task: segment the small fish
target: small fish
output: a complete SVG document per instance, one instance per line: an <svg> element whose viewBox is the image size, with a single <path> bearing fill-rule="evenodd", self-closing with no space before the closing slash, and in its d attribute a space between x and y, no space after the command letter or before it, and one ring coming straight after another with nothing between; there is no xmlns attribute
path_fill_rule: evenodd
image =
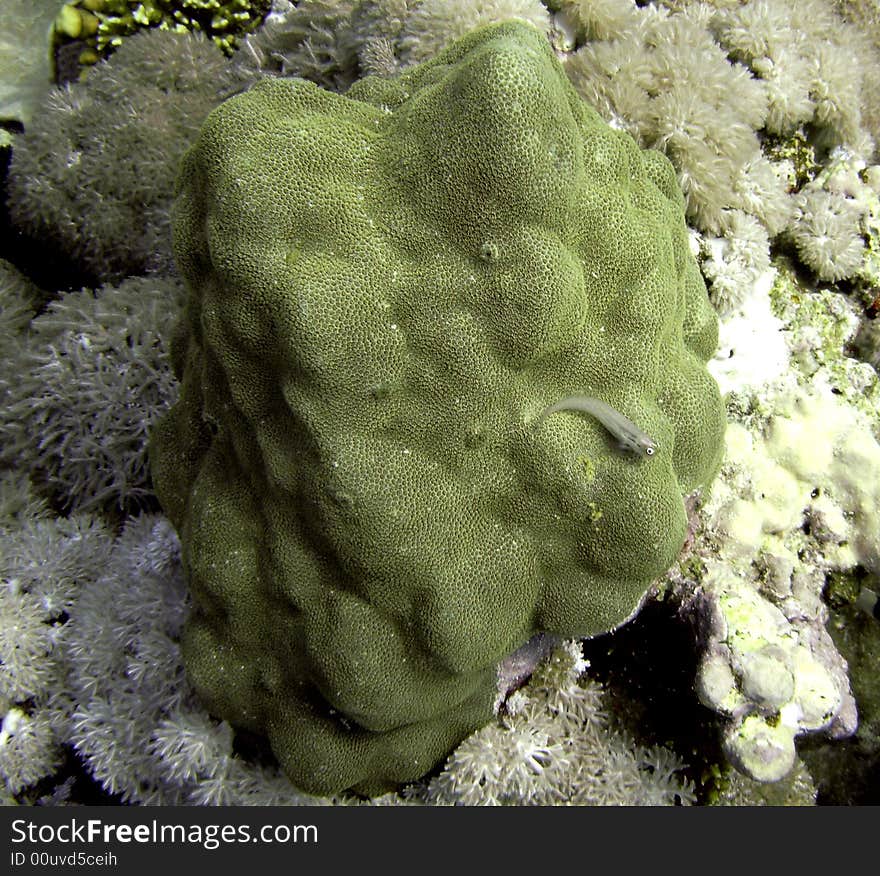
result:
<svg viewBox="0 0 880 876"><path fill-rule="evenodd" d="M629 419L606 403L597 398L580 395L571 395L545 408L538 419L539 421L556 412L564 410L580 411L591 415L603 425L612 436L616 438L619 448L640 456L652 457L658 449L658 444L645 432Z"/></svg>

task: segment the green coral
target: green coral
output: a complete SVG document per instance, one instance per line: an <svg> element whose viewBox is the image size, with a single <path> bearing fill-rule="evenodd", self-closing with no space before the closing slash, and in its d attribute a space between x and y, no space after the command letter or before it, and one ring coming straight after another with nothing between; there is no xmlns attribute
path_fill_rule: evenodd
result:
<svg viewBox="0 0 880 876"><path fill-rule="evenodd" d="M341 97L302 80L266 80L214 110L182 164L175 216L175 252L191 294L175 355L182 397L152 434L151 464L159 499L183 538L185 568L196 605L182 642L190 678L213 712L237 725L265 733L293 783L318 794L352 788L367 793L421 776L492 714L496 663L541 629L572 637L605 632L632 616L650 583L671 565L686 538L684 495L708 484L719 465L725 419L716 385L704 367L718 340L716 320L688 245L681 193L668 160L608 126L574 93L542 32L513 21L478 30L395 79L368 77ZM543 408L574 392L600 397L652 435L659 449L651 459L625 454L594 418L564 410L537 422Z"/></svg>

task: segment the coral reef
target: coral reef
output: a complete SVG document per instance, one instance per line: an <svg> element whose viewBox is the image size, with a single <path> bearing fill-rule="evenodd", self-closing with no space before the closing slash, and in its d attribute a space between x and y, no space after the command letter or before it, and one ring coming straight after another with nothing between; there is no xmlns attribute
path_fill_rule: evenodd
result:
<svg viewBox="0 0 880 876"><path fill-rule="evenodd" d="M132 278L115 287L65 293L11 338L4 354L4 371L0 378L0 460L25 472L64 509L93 510L107 505L130 510L151 494L147 477L146 444L149 429L177 398L177 391L166 343L183 308L183 288L180 279ZM14 316L4 308L4 319Z"/></svg>
<svg viewBox="0 0 880 876"><path fill-rule="evenodd" d="M243 86L239 68L228 66L219 50L203 39L187 34L150 31L128 39L109 61L93 69L86 81L51 91L15 145L9 179L9 211L18 227L45 245L54 243L69 257L87 268L97 282L117 282L132 274L169 271L172 265L169 216L177 164L210 109Z"/></svg>
<svg viewBox="0 0 880 876"><path fill-rule="evenodd" d="M54 772L63 759L62 748L67 736L56 725L53 700L63 691L67 654L59 642L81 581L98 575L108 559L111 540L105 524L87 515L79 514L64 518L53 517L20 475L5 473L0 481L0 625L0 776L3 782L1 798L5 803Z"/></svg>
<svg viewBox="0 0 880 876"><path fill-rule="evenodd" d="M228 57L201 38L155 31L132 36L161 11L165 26L206 28L208 0L136 4L121 0L5 0L0 46L0 146L14 146L8 182L12 220L0 265L0 792L4 803L123 802L130 803L351 803L351 798L311 798L292 787L264 744L207 711L185 677L179 639L190 608L174 528L158 513L146 461L144 431L177 396L166 358L172 343L182 358L188 341L171 330L182 299L171 256L169 215L176 164L212 107L263 77L305 77L330 90L398 108L395 78L477 25L513 16L543 31L571 80L607 121L669 157L685 193L692 245L720 320L720 349L710 368L727 399L728 426L724 465L703 505L688 499L687 553L650 592L636 621L582 644L591 662L587 676L578 646L539 636L498 664L497 689L485 691L496 714L417 784L370 801L380 804L712 803L731 805L879 802L878 622L860 610L860 593L880 590L878 534L880 321L876 144L880 136L880 17L876 0L502 0L474 3L403 0L275 0L259 29L248 19ZM562 411L549 418L569 480L603 478L601 458L641 476L646 462L620 455L600 425L587 416ZM476 254L474 277L502 268L497 239ZM407 420L432 424L443 401L425 379L426 404ZM68 88L50 86L49 25L54 18L56 75ZM229 51L235 21L218 19L215 35ZM293 247L285 270L308 264L308 248ZM338 404L341 419L359 415L355 397ZM265 11L269 4L232 1L224 9ZM584 438L592 443L588 458L565 452ZM110 63L100 61L99 44L108 50L121 42ZM377 404L387 404L391 388L377 384ZM490 408L509 394L489 386ZM211 414L205 441L225 423ZM594 507L587 526L609 522ZM367 73L382 79L354 86ZM620 405L642 426L641 413Z"/></svg>
<svg viewBox="0 0 880 876"><path fill-rule="evenodd" d="M880 388L875 370L844 354L860 322L853 306L841 292L804 290L784 261L778 261L772 288L756 285L751 298L768 298L776 324L770 331L785 345L781 377L730 363L753 354L766 362L764 339L743 332L721 341L737 352L724 362L729 412L735 422L728 426L726 459L703 513L708 534L696 548L701 564L698 587L678 581L686 594L683 610L695 621L703 657L697 683L701 700L725 717L724 746L731 761L753 778L772 782L785 776L795 764L795 738L820 731L835 737L852 735L857 725L856 707L850 691L846 665L825 628L829 615L822 596L828 578L860 569L876 576L880 557L880 445L877 441Z"/></svg>
<svg viewBox="0 0 880 876"><path fill-rule="evenodd" d="M582 636L611 629L632 615L649 583L673 563L686 534L684 495L708 483L718 466L724 422L717 389L702 365L716 344L715 319L691 254L671 168L658 153L641 154L629 136L606 127L572 92L543 34L526 23L483 28L398 78L364 78L343 99L303 82L266 81L215 110L185 161L175 223L176 257L190 287L186 348L179 351L182 400L157 428L150 457L158 496L187 546L187 571L198 609L185 635L185 656L196 687L215 711L237 725L265 731L295 784L320 794L416 778L491 714L494 664L538 630ZM573 392L595 394L633 417L657 440L657 453L640 461L621 451L596 420L565 412L537 418L548 405Z"/></svg>
<svg viewBox="0 0 880 876"><path fill-rule="evenodd" d="M692 787L679 774L684 766L665 748L636 746L624 734L611 728L601 686L584 675L589 665L583 661L579 643L568 641L551 653L537 668L527 686L508 697L498 721L466 738L450 757L441 773L428 783L421 797L431 805L680 805L695 801Z"/></svg>

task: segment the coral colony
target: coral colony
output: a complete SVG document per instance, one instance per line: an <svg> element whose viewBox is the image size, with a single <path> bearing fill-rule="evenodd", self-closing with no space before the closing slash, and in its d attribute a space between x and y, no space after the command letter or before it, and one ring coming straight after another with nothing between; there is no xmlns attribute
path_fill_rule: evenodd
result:
<svg viewBox="0 0 880 876"><path fill-rule="evenodd" d="M150 804L361 803L463 805L866 802L880 770L877 612L880 571L880 165L880 4L875 0L495 0L299 0L11 0L0 40L0 147L6 154L7 235L0 265L0 789L3 802L63 804L91 799ZM663 698L621 681L627 645L591 662L593 642L624 642L634 631Z"/></svg>
<svg viewBox="0 0 880 876"><path fill-rule="evenodd" d="M151 467L159 501L182 538L194 607L182 644L190 679L211 712L264 734L295 785L317 792L365 791L417 779L492 715L497 663L537 633L587 636L613 629L632 614L649 585L676 560L687 530L684 496L707 486L719 467L725 420L717 386L704 367L717 339L716 319L690 248L679 194L670 162L606 125L574 92L544 35L528 24L487 25L398 76L363 78L341 97L302 80L267 79L213 111L183 163L173 216L176 260L190 290L184 333L174 354L182 397L152 432ZM579 388L638 418L659 441L655 455L637 462L596 422L560 411L540 418L541 410Z"/></svg>

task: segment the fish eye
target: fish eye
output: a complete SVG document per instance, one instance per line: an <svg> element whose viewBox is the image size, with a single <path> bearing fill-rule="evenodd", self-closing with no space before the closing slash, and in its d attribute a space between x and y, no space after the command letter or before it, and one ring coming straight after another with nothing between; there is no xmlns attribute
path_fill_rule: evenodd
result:
<svg viewBox="0 0 880 876"><path fill-rule="evenodd" d="M647 456L653 456L655 452L655 448L651 446L649 446L645 448L645 452Z"/></svg>

